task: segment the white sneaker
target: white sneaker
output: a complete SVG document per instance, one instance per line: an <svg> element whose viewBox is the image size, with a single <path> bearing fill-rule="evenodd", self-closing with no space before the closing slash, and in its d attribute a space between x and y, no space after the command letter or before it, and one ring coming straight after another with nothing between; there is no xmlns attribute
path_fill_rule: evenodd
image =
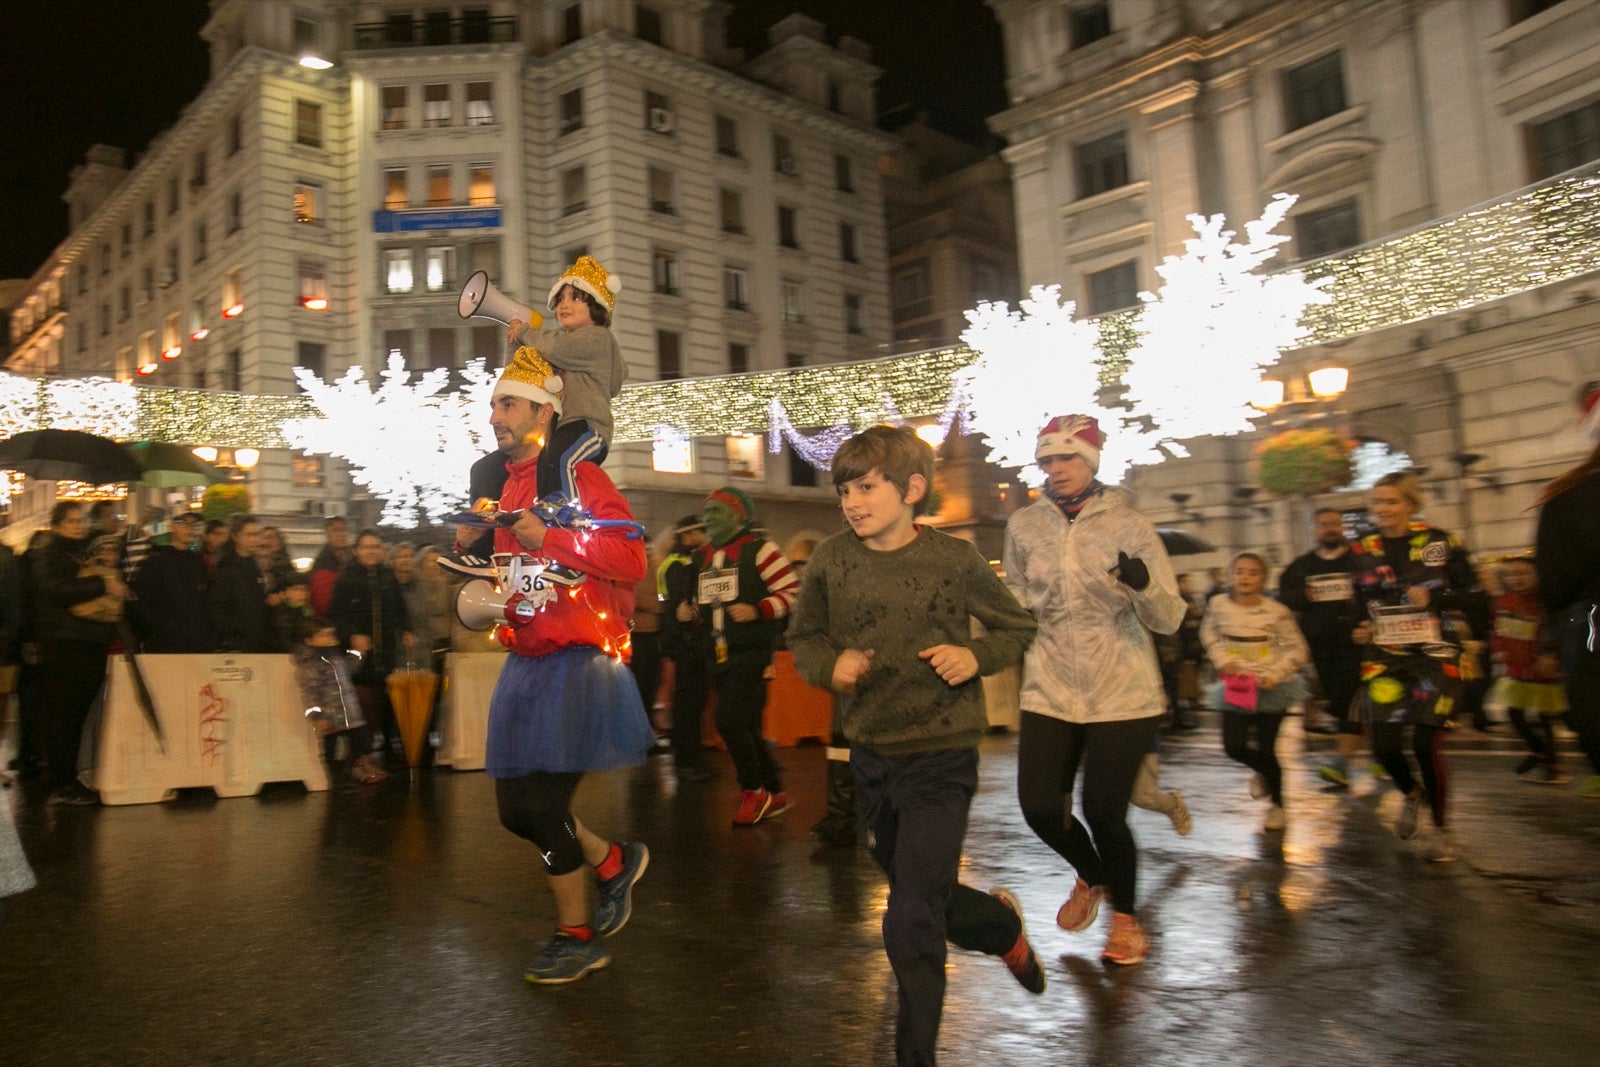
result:
<svg viewBox="0 0 1600 1067"><path fill-rule="evenodd" d="M1192 819L1186 803L1181 793L1177 791L1171 791L1172 803L1170 808L1166 813L1171 821L1175 832L1180 836L1188 836L1192 828Z"/></svg>
<svg viewBox="0 0 1600 1067"><path fill-rule="evenodd" d="M1252 799L1261 799L1267 796L1267 788L1263 777L1258 773L1253 773L1249 782L1249 792Z"/></svg>
<svg viewBox="0 0 1600 1067"><path fill-rule="evenodd" d="M1428 858L1431 862L1440 863L1446 863L1456 861L1459 857L1459 853L1453 834L1447 828L1436 828L1430 836L1428 852Z"/></svg>
<svg viewBox="0 0 1600 1067"><path fill-rule="evenodd" d="M1286 827L1286 816L1285 809L1280 805L1275 804L1270 807L1263 824L1263 830L1270 832L1283 831Z"/></svg>
<svg viewBox="0 0 1600 1067"><path fill-rule="evenodd" d="M1403 799L1402 808L1394 827L1397 837L1403 840L1411 840L1417 833L1420 804L1420 798L1416 796L1408 796Z"/></svg>

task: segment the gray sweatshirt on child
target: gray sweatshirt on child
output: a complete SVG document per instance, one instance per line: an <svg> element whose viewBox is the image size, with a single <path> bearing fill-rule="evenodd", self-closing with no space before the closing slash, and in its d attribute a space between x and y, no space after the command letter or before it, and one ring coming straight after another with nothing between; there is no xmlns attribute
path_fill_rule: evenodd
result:
<svg viewBox="0 0 1600 1067"><path fill-rule="evenodd" d="M558 328L546 332L525 326L518 336L518 344L534 348L563 375L561 420L585 419L609 449L613 431L610 399L618 395L629 371L610 329L597 325L586 325L570 331Z"/></svg>
<svg viewBox="0 0 1600 1067"><path fill-rule="evenodd" d="M975 746L988 727L980 677L952 688L917 653L940 644L965 646L976 655L979 676L992 674L1020 660L1034 637L1038 626L970 543L921 526L914 541L894 551L868 549L852 531L839 532L816 547L807 567L786 638L800 674L813 685L829 688L839 654L848 649L874 651L870 668L853 692L840 695L838 717L847 739L886 754ZM972 637L970 619L983 623L985 635Z"/></svg>

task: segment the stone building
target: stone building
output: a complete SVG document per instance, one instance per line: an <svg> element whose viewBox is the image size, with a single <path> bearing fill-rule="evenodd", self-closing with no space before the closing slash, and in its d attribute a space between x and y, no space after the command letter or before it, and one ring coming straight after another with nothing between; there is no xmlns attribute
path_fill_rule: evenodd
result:
<svg viewBox="0 0 1600 1067"><path fill-rule="evenodd" d="M1094 315L1135 307L1163 257L1181 252L1190 213L1225 213L1234 226L1255 218L1275 192L1296 194L1286 258L1310 268L1381 244L1409 250L1388 268L1393 291L1418 293L1425 315L1396 314L1285 358L1291 397L1304 397L1300 374L1330 362L1349 368L1351 386L1336 405L1288 405L1276 417L1298 423L1318 416L1422 470L1433 520L1458 531L1483 554L1529 546L1537 488L1580 456L1571 400L1579 382L1600 376L1600 270L1544 273L1538 246L1495 250L1496 295L1463 289L1455 309L1422 298L1459 283L1453 274L1476 255L1469 243L1453 248L1448 235L1470 225L1482 206L1564 173L1591 174L1600 155L1600 1L1567 0L987 0L1003 25L1010 106L990 123L1003 139L1015 189L1022 287L1052 283ZM1188 525L1223 548L1268 547L1282 559L1308 539L1289 504L1256 493L1250 453L1275 420L1263 417L1261 431L1244 438L1197 442L1194 458L1136 470L1129 481L1158 523ZM1361 493L1347 491L1317 501L1358 509ZM1565 210L1592 213L1565 194Z"/></svg>

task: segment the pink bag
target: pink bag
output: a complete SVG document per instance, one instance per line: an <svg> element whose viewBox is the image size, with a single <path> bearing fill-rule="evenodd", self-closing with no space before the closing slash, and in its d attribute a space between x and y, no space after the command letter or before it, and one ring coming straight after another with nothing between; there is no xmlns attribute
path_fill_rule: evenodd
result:
<svg viewBox="0 0 1600 1067"><path fill-rule="evenodd" d="M1258 701L1258 687L1256 677L1252 674L1226 674L1222 677L1224 702L1229 706L1243 711L1252 712L1257 711Z"/></svg>

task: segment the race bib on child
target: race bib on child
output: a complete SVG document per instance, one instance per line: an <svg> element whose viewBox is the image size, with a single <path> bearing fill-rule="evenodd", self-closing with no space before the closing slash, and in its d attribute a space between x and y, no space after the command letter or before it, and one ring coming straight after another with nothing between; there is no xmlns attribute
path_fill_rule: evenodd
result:
<svg viewBox="0 0 1600 1067"><path fill-rule="evenodd" d="M709 605L731 603L738 599L738 574L736 569L708 569L700 573L698 581L698 603Z"/></svg>
<svg viewBox="0 0 1600 1067"><path fill-rule="evenodd" d="M1498 636L1512 640L1530 642L1536 639L1538 631L1538 624L1536 620L1523 616L1503 614L1495 619L1495 631Z"/></svg>
<svg viewBox="0 0 1600 1067"><path fill-rule="evenodd" d="M1306 594L1309 601L1315 603L1350 601L1353 596L1353 583L1350 573L1333 573L1311 576L1306 579Z"/></svg>
<svg viewBox="0 0 1600 1067"><path fill-rule="evenodd" d="M1270 641L1264 637L1254 637L1225 635L1225 654L1228 659L1250 661L1266 660L1270 654Z"/></svg>
<svg viewBox="0 0 1600 1067"><path fill-rule="evenodd" d="M1424 608L1403 605L1388 607L1372 607L1371 612L1373 627L1373 641L1379 645L1395 646L1442 643L1439 619Z"/></svg>

